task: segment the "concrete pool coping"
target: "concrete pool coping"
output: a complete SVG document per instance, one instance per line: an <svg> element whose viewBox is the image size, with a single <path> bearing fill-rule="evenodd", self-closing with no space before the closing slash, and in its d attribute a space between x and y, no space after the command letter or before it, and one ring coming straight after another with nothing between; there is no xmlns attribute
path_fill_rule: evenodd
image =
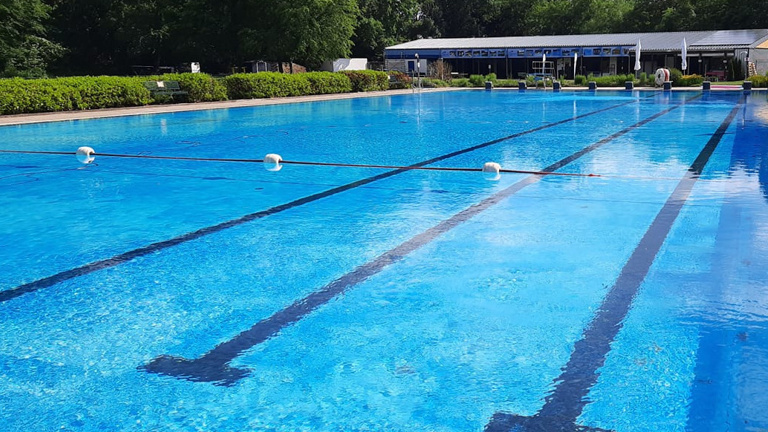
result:
<svg viewBox="0 0 768 432"><path fill-rule="evenodd" d="M64 121L81 120L127 116L210 110L287 104L375 97L413 94L412 89L368 92L318 95L264 99L249 99L209 102L186 103L163 105L157 105L77 111L34 113L28 114L0 115L0 126L20 125ZM485 91L485 88L451 87L443 88L424 88L418 91L425 93L471 90ZM622 87L601 87L596 91L627 91ZM685 88L676 88L672 91L702 91L701 87L687 87ZM648 87L635 87L634 91L663 91L658 88ZM561 91L591 91L584 87L566 87ZM714 88L710 91L741 91L734 88ZM493 90L510 91L519 91L519 88L496 88ZM544 89L529 88L528 91L541 91Z"/></svg>

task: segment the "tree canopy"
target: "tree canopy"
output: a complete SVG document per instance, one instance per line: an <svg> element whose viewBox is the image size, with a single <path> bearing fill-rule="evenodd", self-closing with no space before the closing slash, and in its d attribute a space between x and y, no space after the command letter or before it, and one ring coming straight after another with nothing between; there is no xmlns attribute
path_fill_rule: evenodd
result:
<svg viewBox="0 0 768 432"><path fill-rule="evenodd" d="M226 72L251 60L290 61L316 68L322 61L350 55L380 60L386 46L418 38L441 37L485 37L498 36L760 28L768 28L768 15L754 12L768 9L768 0L753 0L746 6L739 0L544 0L533 2L521 0L276 0L0 0L0 74L25 76L87 74L129 74L132 65L175 66L184 62L199 61L211 72Z"/></svg>
<svg viewBox="0 0 768 432"><path fill-rule="evenodd" d="M39 0L0 0L0 76L39 76L44 74L49 61L59 56L63 53L62 47L46 38L46 28L44 23L48 18L50 7Z"/></svg>

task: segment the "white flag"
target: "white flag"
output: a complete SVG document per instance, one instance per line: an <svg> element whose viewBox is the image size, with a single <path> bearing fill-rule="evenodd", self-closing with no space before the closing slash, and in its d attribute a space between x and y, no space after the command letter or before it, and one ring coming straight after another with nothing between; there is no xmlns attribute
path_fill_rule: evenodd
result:
<svg viewBox="0 0 768 432"><path fill-rule="evenodd" d="M635 61L634 70L637 71L641 69L642 69L641 62L640 63L641 49L641 43L639 39L638 42L635 48L636 59Z"/></svg>
<svg viewBox="0 0 768 432"><path fill-rule="evenodd" d="M688 67L687 60L687 45L685 37L683 40L681 50L682 48L682 67L683 71L686 71Z"/></svg>
<svg viewBox="0 0 768 432"><path fill-rule="evenodd" d="M578 53L576 52L574 52L574 60L573 64L574 72L574 78L575 78L577 71L577 67Z"/></svg>

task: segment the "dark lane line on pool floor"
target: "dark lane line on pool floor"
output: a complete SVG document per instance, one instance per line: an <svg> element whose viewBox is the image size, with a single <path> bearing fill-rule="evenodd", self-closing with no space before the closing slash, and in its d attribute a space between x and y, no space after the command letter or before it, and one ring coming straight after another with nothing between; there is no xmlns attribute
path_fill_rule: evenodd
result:
<svg viewBox="0 0 768 432"><path fill-rule="evenodd" d="M40 279L5 290L0 292L0 303L8 301L29 293L44 289L65 281L125 263L137 258L209 235L318 200L380 180L410 171L410 169L397 169L366 178L321 192L297 199L293 201L264 210L252 213L215 225L207 227L166 240L158 242L105 259L83 265ZM446 154L411 165L409 167L421 167L513 139L601 113L624 106L639 102L641 98L586 113L544 125ZM656 97L653 95L645 98Z"/></svg>
<svg viewBox="0 0 768 432"><path fill-rule="evenodd" d="M554 391L545 398L545 404L535 416L521 416L503 412L496 412L486 427L484 432L511 432L541 431L556 432L594 431L604 430L576 425L576 421L589 401L585 398L600 376L598 370L603 366L614 340L621 328L641 285L708 161L730 126L744 101L743 96L710 138L655 218L623 268L614 284L609 290L594 317L584 331L581 339L575 343L570 359L562 369L562 373L553 381L556 385Z"/></svg>
<svg viewBox="0 0 768 432"><path fill-rule="evenodd" d="M143 366L139 366L139 370L198 382L211 382L217 385L230 386L250 374L250 370L230 367L230 363L246 351L278 334L281 330L300 320L316 309L391 265L400 261L411 253L434 240L439 236L449 231L511 196L524 188L541 180L545 176L531 175L467 208L388 251L279 311L242 332L231 339L220 344L200 357L192 360L168 355L159 356ZM622 136L678 108L701 96L694 96L676 105L656 113L645 119L584 148L545 168L541 171L556 171L585 155Z"/></svg>

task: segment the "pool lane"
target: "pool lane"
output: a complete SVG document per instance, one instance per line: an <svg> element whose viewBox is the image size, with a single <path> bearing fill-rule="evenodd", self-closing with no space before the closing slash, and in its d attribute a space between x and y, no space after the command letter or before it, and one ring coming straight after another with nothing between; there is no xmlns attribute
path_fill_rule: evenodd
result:
<svg viewBox="0 0 768 432"><path fill-rule="evenodd" d="M111 257L66 270L50 276L17 286L0 292L0 303L11 300L25 294L49 287L64 281L107 268L186 242L290 209L302 205L406 172L406 169L399 169L375 175L307 196L257 212L181 235L170 239L158 242ZM426 166L530 134L548 129L572 122L637 102L636 99L593 111L577 115L558 121L549 123L527 130L442 155L410 165L410 167L421 167Z"/></svg>
<svg viewBox="0 0 768 432"><path fill-rule="evenodd" d="M768 207L760 190L760 165L765 149L761 136L767 123L755 115L766 108L764 98L749 97L703 175L705 181L696 185L688 205L681 214L644 284L621 333L614 343L598 382L587 397L594 402L586 407L579 423L618 431L633 430L640 424L647 424L646 430L683 431L726 430L743 431L763 429L768 423L763 407L766 399L758 389L766 386L766 311L763 290L768 255L763 241Z"/></svg>
<svg viewBox="0 0 768 432"><path fill-rule="evenodd" d="M555 379L556 389L546 397L544 406L535 416L522 416L502 412L495 414L486 428L487 432L548 430L553 431L571 431L580 428L575 422L588 402L586 396L599 377L598 369L602 367L616 337L648 272L700 176L744 102L743 97L731 111L703 148L650 226L606 296L597 313L585 330L582 339L575 344L573 352L561 375Z"/></svg>

